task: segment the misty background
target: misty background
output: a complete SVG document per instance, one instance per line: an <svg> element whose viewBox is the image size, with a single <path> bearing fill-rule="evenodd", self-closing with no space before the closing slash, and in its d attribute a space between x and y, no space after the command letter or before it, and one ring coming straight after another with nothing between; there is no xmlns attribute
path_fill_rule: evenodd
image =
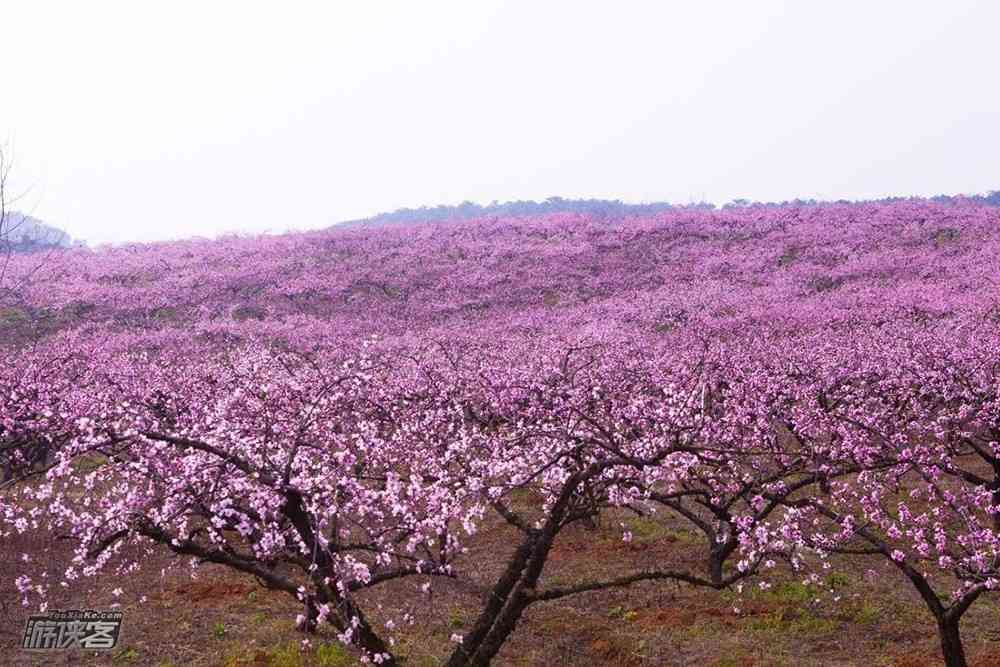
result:
<svg viewBox="0 0 1000 667"><path fill-rule="evenodd" d="M322 227L404 207L572 198L687 204L703 202L865 199L892 196L984 193L1000 188L1000 92L993 69L1000 60L1000 5L989 2L640 2L202 3L54 2L4 2L1 52L6 66L0 97L0 134L17 160L11 174L24 212L91 244Z"/></svg>

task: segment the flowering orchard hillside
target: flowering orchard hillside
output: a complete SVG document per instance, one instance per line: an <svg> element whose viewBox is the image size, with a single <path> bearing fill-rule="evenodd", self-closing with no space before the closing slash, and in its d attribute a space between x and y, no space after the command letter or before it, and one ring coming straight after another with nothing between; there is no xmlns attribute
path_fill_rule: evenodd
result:
<svg viewBox="0 0 1000 667"><path fill-rule="evenodd" d="M415 226L367 231L347 230L273 237L133 246L95 252L68 252L46 272L37 272L23 296L26 306L44 310L51 318L135 329L190 327L275 334L283 328L326 339L350 336L453 335L456 328L533 332L621 330L631 336L687 326L722 336L747 325L796 333L830 325L883 325L900 320L978 314L992 306L998 265L996 208L903 203L898 204L769 209L744 208L721 212L683 211L618 222L591 221L570 215L540 219L486 220L464 224Z"/></svg>
<svg viewBox="0 0 1000 667"><path fill-rule="evenodd" d="M790 570L822 596L831 558L886 564L936 623L945 664L967 664L959 620L1000 587L1000 209L968 203L902 203L685 211L608 222L569 215L174 243L62 252L41 268L12 260L7 277L20 286L0 306L0 338L6 362L0 370L0 536L10 544L47 533L73 543L73 560L57 567L28 551L15 584L26 610L45 606L60 587L141 570L158 553L172 553L177 567L209 563L243 573L300 604L299 629L312 634L328 627L365 662L394 665L407 657L399 638L442 612L427 601L439 587L460 586L475 592L476 612L454 629L448 665L482 665L517 657L504 652L530 611L553 601L633 586L691 586L728 596L737 617L750 590L767 589L778 571ZM553 555L570 536L597 544L594 525L616 525L623 544L635 539L628 516L685 527L700 545L694 561L664 542L643 566L615 557L571 582L553 574ZM501 523L516 536L488 581L475 557L477 539Z"/></svg>

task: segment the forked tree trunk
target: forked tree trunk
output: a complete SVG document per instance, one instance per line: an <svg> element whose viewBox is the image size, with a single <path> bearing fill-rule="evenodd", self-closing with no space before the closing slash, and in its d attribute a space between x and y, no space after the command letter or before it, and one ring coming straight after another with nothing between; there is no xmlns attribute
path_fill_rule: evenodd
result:
<svg viewBox="0 0 1000 667"><path fill-rule="evenodd" d="M473 628L465 637L462 644L455 648L447 663L447 667L462 667L468 664L473 655L487 636L508 600L520 577L534 544L534 537L526 536L511 558L505 570L487 597L486 603Z"/></svg>
<svg viewBox="0 0 1000 667"><path fill-rule="evenodd" d="M585 478L578 473L573 475L565 482L542 529L529 532L513 555L504 572L498 580L473 630L453 652L446 667L483 667L490 664L508 638L512 634L524 611L531 602L527 592L535 589L555 539L563 527L571 498Z"/></svg>

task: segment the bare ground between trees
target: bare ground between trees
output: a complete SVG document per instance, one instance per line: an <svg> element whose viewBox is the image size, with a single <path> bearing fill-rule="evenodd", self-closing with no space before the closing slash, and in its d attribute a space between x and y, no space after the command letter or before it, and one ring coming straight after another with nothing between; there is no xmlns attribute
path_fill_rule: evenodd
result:
<svg viewBox="0 0 1000 667"><path fill-rule="evenodd" d="M826 580L836 593L816 593L789 570L772 571L770 590L762 591L752 582L743 596L669 584L645 584L575 596L531 607L496 662L503 665L719 665L891 665L910 667L941 664L935 624L908 582L881 559L855 559L833 561ZM286 595L261 588L253 579L212 565L201 566L197 580L190 580L186 565L160 576L171 556L161 551L140 572L77 582L52 594L51 609L109 608L116 600L111 591L120 587L125 618L120 644L113 652L84 654L77 652L26 652L18 649L28 610L21 607L12 579L32 566L19 558L24 551L50 563L70 560L70 544L57 540L43 542L25 537L0 545L3 568L0 590L0 665L118 665L333 666L357 664L327 630L311 638L311 648L299 647L304 636L293 628L300 605ZM451 635L465 631L477 614L481 595L500 572L516 536L504 524L492 523L472 539L459 581L436 579L429 599L418 590L426 578L392 582L365 594L386 611L432 607L417 618L434 618L433 624L409 627L399 634L398 652L409 665L438 665L451 652ZM672 527L644 519L607 516L594 534L583 527L567 528L557 542L543 579L547 584L564 585L656 565L699 567L702 545L679 523ZM971 665L1000 666L1000 600L985 598L971 609L961 623ZM631 544L622 542L618 520L625 521L635 536Z"/></svg>

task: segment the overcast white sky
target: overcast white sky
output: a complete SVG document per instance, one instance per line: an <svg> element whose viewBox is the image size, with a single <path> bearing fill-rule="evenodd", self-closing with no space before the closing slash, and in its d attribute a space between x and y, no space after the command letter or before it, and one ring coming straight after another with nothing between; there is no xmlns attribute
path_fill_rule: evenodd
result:
<svg viewBox="0 0 1000 667"><path fill-rule="evenodd" d="M129 2L4 0L0 12L0 136L13 140L17 184L33 188L25 201L36 215L92 243L318 227L403 206L564 196L722 203L731 199L860 198L897 194L969 193L1000 189L999 3L994 1L736 2L431 2Z"/></svg>

